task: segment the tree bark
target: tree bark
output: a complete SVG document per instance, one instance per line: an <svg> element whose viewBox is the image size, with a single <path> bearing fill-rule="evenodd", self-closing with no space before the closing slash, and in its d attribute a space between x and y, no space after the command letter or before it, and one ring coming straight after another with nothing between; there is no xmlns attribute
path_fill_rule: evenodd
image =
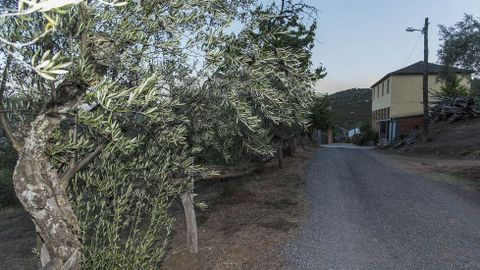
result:
<svg viewBox="0 0 480 270"><path fill-rule="evenodd" d="M187 249L192 253L198 253L198 235L197 228L195 211L193 201L193 193L191 189L186 190L181 196L181 198L185 214L186 227L187 241Z"/></svg>
<svg viewBox="0 0 480 270"><path fill-rule="evenodd" d="M53 167L45 153L48 140L54 128L59 125L60 119L41 114L31 124L29 132L24 141L24 145L18 154L18 158L13 177L14 186L17 196L25 209L33 219L37 232L44 244L41 249L42 269L80 269L80 252L81 244L78 238L78 222L70 204L65 187L61 183L57 170Z"/></svg>

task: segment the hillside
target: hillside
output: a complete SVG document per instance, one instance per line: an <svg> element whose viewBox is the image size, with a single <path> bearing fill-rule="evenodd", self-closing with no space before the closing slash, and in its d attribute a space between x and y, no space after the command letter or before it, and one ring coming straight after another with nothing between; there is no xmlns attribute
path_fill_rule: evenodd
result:
<svg viewBox="0 0 480 270"><path fill-rule="evenodd" d="M329 98L333 114L333 122L335 127L341 127L349 129L353 128L354 126L358 127L366 123L370 123L371 117L371 89L367 88L354 88L329 95Z"/></svg>

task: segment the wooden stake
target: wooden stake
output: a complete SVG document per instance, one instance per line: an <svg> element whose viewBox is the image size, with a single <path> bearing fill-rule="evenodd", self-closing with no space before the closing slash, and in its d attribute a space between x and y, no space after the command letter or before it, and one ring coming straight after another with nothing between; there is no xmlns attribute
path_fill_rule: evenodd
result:
<svg viewBox="0 0 480 270"><path fill-rule="evenodd" d="M185 214L186 227L187 241L187 249L192 253L198 253L198 235L197 228L195 211L193 201L193 193L192 189L188 189L188 190L184 192L181 196L181 198Z"/></svg>

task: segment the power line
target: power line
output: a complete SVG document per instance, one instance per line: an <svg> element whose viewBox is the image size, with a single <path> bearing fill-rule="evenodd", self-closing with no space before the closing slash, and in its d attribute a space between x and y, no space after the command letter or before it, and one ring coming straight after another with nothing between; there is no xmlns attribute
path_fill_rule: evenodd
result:
<svg viewBox="0 0 480 270"><path fill-rule="evenodd" d="M418 35L417 41L416 41L415 45L411 51L407 59L405 60L404 65L408 64L407 63L410 59L418 45L420 40L422 36L423 35Z"/></svg>

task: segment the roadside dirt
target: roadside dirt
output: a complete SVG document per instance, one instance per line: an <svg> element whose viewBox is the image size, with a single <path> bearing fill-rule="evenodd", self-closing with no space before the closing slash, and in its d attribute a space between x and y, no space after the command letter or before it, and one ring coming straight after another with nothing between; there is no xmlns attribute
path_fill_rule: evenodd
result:
<svg viewBox="0 0 480 270"><path fill-rule="evenodd" d="M436 179L447 182L452 184L459 185L468 190L476 190L480 191L480 159L462 159L442 158L435 156L417 155L413 153L404 153L392 150L383 150L379 152L396 162L399 167L426 175L432 176Z"/></svg>
<svg viewBox="0 0 480 270"><path fill-rule="evenodd" d="M298 149L293 157L287 157L284 161L284 169L278 169L273 162L262 172L257 172L252 175L236 179L218 180L202 183L197 190L199 194L196 200L206 202L208 206L207 210L197 210L199 235L199 253L194 256L185 250L185 230L184 219L183 215L178 215L170 250L162 268L166 270L181 269L196 270L211 269L215 270L242 269L281 269L284 264L280 251L283 244L290 239L292 233L297 227L305 210L305 203L303 199L303 173L311 152Z"/></svg>
<svg viewBox="0 0 480 270"><path fill-rule="evenodd" d="M36 255L32 252L35 245L35 236L33 224L23 209L16 209L0 210L0 269L17 270L26 270L35 269L35 259Z"/></svg>
<svg viewBox="0 0 480 270"><path fill-rule="evenodd" d="M405 146L398 149L389 148L389 149L378 150L380 153L387 154L392 157L398 162L400 166L425 174L435 174L435 179L439 179L454 184L459 184L469 189L476 189L480 190L480 119L471 119L454 123L442 122L432 124L430 128L430 136L429 140L425 140L421 135L415 140L414 144Z"/></svg>
<svg viewBox="0 0 480 270"><path fill-rule="evenodd" d="M399 152L412 153L417 156L421 156L457 159L480 159L480 119L471 119L451 124L447 122L440 122L431 125L430 132L430 139L428 142L424 142L422 137L418 138L413 145L406 146L398 149Z"/></svg>

